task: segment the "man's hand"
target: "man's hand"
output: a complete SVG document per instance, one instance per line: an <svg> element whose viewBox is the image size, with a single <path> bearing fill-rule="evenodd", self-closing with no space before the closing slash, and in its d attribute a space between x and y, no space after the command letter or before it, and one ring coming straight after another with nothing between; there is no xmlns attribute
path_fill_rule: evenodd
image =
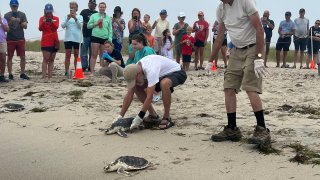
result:
<svg viewBox="0 0 320 180"><path fill-rule="evenodd" d="M267 71L265 68L264 64L264 60L262 59L258 59L254 60L254 68L255 74L257 78L262 78L264 76L265 78Z"/></svg>
<svg viewBox="0 0 320 180"><path fill-rule="evenodd" d="M134 119L130 127L130 130L139 128L140 125L143 121L139 116L138 114Z"/></svg>

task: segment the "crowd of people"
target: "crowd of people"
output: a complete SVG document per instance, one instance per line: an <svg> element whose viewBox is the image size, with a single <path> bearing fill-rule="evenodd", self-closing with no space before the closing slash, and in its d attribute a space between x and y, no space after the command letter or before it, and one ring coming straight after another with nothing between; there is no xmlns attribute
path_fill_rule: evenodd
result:
<svg viewBox="0 0 320 180"><path fill-rule="evenodd" d="M89 0L87 9L82 10L78 15L78 3L74 1L69 2L70 13L64 16L61 25L59 17L53 15L54 9L52 4L48 3L44 8L44 15L40 17L38 30L42 32L41 43L41 50L43 55L42 70L42 79L52 78L53 65L56 54L59 49L59 40L57 31L60 26L65 29L64 45L65 53L65 76L69 76L71 55L74 55L74 65L76 69L76 60L80 55L83 71L89 72L90 76L94 76L98 56L101 67L98 72L110 78L113 83L118 82L118 77L124 77L128 86L128 90L123 102L119 117L124 117L130 105L135 93L143 105L133 122L131 128L137 128L143 120L148 110L150 120L158 120L159 118L151 103L155 98L159 99L158 92L162 92L164 111L162 119L159 123L159 129L171 128L174 124L170 116L171 94L176 86L183 84L187 78L186 72L190 69L191 58L194 53L195 70L204 70L204 49L208 42L209 30L209 23L205 20L203 11L198 12L198 20L191 25L185 22L186 15L183 11L178 14L178 22L171 29L169 23L166 19L168 15L165 9L160 11L159 16L151 26L149 14L142 16L138 8L133 9L127 25L122 17L123 13L120 6L116 6L112 17L106 13L107 3L101 2L97 5L95 0ZM222 0L217 9L217 19L214 23L212 30L214 35L212 49L207 68L213 64L217 65L219 51L221 51L225 67L224 90L228 123L222 132L212 135L212 141L239 140L242 136L240 129L236 126L236 95L241 88L248 94L257 122L253 136L248 141L255 144L263 142L270 142L270 134L265 124L262 102L259 96L262 92L262 79L266 72L269 51L271 39L275 25L274 21L269 18L270 12L266 10L260 18L253 0ZM276 53L277 67L288 68L287 59L287 53L293 38L295 48L294 63L292 67L296 68L296 61L300 51L300 68L309 68L309 57L313 56L316 60L320 45L320 20L316 21L314 26L309 27L309 21L305 16L305 9L301 8L299 12L299 17L292 21L290 11L285 12L285 20L281 21L278 30L279 37L276 46ZM0 82L8 82L4 75L6 64L8 68L9 80L13 80L12 67L12 58L16 50L20 59L20 79L30 79L25 73L25 43L24 30L29 26L25 13L18 11L19 4L18 0L10 0L11 11L0 17L0 71ZM127 27L129 34L128 60L124 60L121 53L123 45L124 31ZM304 52L307 48L309 55L303 67ZM227 38L227 33L233 43L228 47ZM281 51L283 51L283 62L280 67L280 59ZM179 64L182 56L182 66ZM175 48L175 60L173 50ZM6 53L8 57L6 62Z"/></svg>

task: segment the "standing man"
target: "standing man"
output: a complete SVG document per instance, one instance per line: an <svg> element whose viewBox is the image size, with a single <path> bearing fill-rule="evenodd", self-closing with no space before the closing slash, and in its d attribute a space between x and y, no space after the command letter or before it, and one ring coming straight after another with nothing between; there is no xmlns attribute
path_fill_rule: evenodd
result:
<svg viewBox="0 0 320 180"><path fill-rule="evenodd" d="M167 16L167 11L164 9L163 8L160 12L160 16L154 23L153 22L152 29L155 29L154 38L155 36L155 42L154 49L157 55L161 54L161 42L163 37L162 32L167 29L171 29L169 27L170 25L168 21L166 19L168 15Z"/></svg>
<svg viewBox="0 0 320 180"><path fill-rule="evenodd" d="M5 18L1 17L1 13L0 15L0 83L3 82L8 82L4 75L5 71L6 63L7 43L6 42L6 32L10 31L9 30L8 24Z"/></svg>
<svg viewBox="0 0 320 180"><path fill-rule="evenodd" d="M199 11L198 14L198 21L196 21L193 25L193 32L195 32L195 39L196 41L194 45L195 45L195 68L200 70L204 70L203 64L204 58L204 49L207 42L207 40L209 33L209 26L208 22L204 19L204 15L203 11ZM198 62L200 59L200 64L198 68Z"/></svg>
<svg viewBox="0 0 320 180"><path fill-rule="evenodd" d="M82 10L80 14L83 18L83 43L81 47L81 60L83 71L90 71L90 69L88 61L88 54L89 52L89 57L91 57L91 39L92 29L88 29L87 26L87 24L92 14L97 13L96 9L95 11L96 5L96 0L89 0L88 7L88 9L86 9Z"/></svg>
<svg viewBox="0 0 320 180"><path fill-rule="evenodd" d="M266 44L265 58L264 63L265 67L269 67L267 65L267 61L269 52L270 44L272 36L272 31L274 28L274 21L270 19L269 18L270 14L268 10L265 10L263 16L261 19L262 25L264 29L265 33L265 46Z"/></svg>
<svg viewBox="0 0 320 180"><path fill-rule="evenodd" d="M263 61L262 56L264 45L264 31L262 27L259 15L254 0L220 0L221 2L217 9L217 18L219 25L218 35L215 41L213 49L211 53L211 59L213 59L218 53L224 40L224 33L226 29L228 29L230 38L234 45L225 74L224 81L225 102L228 120L228 125L224 127L223 131L216 134L212 135L211 140L216 142L229 140L234 141L239 141L242 136L240 129L236 126L236 93L238 93L241 87L248 95L257 123L253 135L249 140L249 143L256 144L269 143L271 138L269 131L266 127L264 117L262 102L259 96L262 92L262 77L265 73L264 60Z"/></svg>
<svg viewBox="0 0 320 180"><path fill-rule="evenodd" d="M281 21L278 31L279 35L279 38L276 45L276 54L277 66L275 67L280 67L280 55L282 49L283 51L283 63L281 67L282 68L289 68L289 65L286 64L287 53L291 44L291 36L295 34L295 25L291 19L291 12L289 11L288 10L285 14L285 20Z"/></svg>
<svg viewBox="0 0 320 180"><path fill-rule="evenodd" d="M294 44L295 48L294 59L294 64L293 68L296 68L297 55L299 50L300 50L300 70L303 66L302 67L302 63L304 56L304 52L306 49L308 39L306 38L308 37L309 21L308 19L304 17L305 13L305 9L301 8L299 11L299 17L294 20L294 21L296 28L294 36Z"/></svg>
<svg viewBox="0 0 320 180"><path fill-rule="evenodd" d="M9 31L7 34L7 47L8 53L7 51L8 56L7 67L8 67L9 79L13 81L14 77L12 73L12 61L14 54L15 50L17 52L17 56L20 56L20 67L21 69L20 74L20 78L22 79L29 80L29 78L25 73L26 60L25 59L25 44L24 29L27 29L27 26L28 22L25 13L18 11L18 8L19 4L18 0L10 0L10 5L11 11L5 14L4 18L8 21L9 27Z"/></svg>
<svg viewBox="0 0 320 180"><path fill-rule="evenodd" d="M158 92L162 91L162 97L164 109L164 113L161 121L159 125L159 129L166 129L171 127L174 125L171 119L170 114L171 98L171 94L174 90L173 88L184 83L187 78L186 72L181 68L180 64L177 63L168 58L158 55L150 55L143 58L136 64L131 64L126 67L124 71L124 77L126 81L128 90L124 100L120 114L121 117L123 117L127 111L133 99L134 93L136 94L139 99L143 104L141 110L132 122L131 129L137 128L142 122L145 115L148 110L149 112L149 118L156 119L158 116L151 103L153 96L154 92Z"/></svg>

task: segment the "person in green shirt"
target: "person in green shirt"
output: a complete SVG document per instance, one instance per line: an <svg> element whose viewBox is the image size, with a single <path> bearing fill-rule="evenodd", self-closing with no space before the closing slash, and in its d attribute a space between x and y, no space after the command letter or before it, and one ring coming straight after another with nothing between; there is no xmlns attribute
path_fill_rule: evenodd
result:
<svg viewBox="0 0 320 180"><path fill-rule="evenodd" d="M87 23L87 27L88 29L92 29L91 42L91 50L92 52L90 60L90 65L91 75L93 75L95 69L96 59L100 49L100 57L102 57L102 54L104 49L104 45L105 41L109 40L111 42L113 33L112 29L112 25L110 17L105 13L106 11L106 3L102 2L100 3L99 4L99 12L94 14L90 16L89 22Z"/></svg>
<svg viewBox="0 0 320 180"><path fill-rule="evenodd" d="M147 40L144 34L140 33L135 35L132 38L132 47L135 51L134 56L132 61L132 59L127 61L127 65L130 64L135 64L140 61L143 57L150 55L156 54L154 50L150 47L149 48Z"/></svg>

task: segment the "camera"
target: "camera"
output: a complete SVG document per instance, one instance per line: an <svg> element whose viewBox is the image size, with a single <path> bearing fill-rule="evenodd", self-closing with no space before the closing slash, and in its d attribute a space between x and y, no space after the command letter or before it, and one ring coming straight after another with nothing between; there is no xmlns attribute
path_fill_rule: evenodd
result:
<svg viewBox="0 0 320 180"><path fill-rule="evenodd" d="M133 16L133 18L134 20L138 20L138 17L137 16Z"/></svg>
<svg viewBox="0 0 320 180"><path fill-rule="evenodd" d="M46 22L52 22L52 19L50 18L46 18Z"/></svg>

